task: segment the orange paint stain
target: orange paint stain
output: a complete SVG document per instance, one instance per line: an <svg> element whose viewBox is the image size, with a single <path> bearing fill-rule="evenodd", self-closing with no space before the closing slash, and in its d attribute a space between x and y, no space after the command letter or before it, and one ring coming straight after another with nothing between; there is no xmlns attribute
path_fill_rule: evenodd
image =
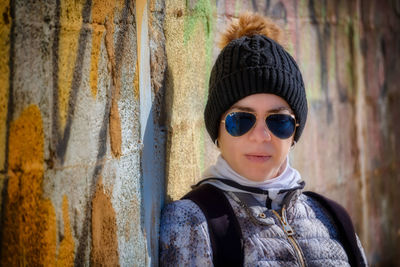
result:
<svg viewBox="0 0 400 267"><path fill-rule="evenodd" d="M0 151L6 151L6 124L8 108L9 88L9 65L10 43L10 32L11 28L12 20L10 13L9 1L0 1L0 14L2 14L2 18L0 21ZM4 170L5 166L5 153L0 153L0 170Z"/></svg>
<svg viewBox="0 0 400 267"><path fill-rule="evenodd" d="M92 18L93 24L99 24L104 25L106 19L110 20L112 21L114 17L114 10L116 5L116 1L102 0L94 0L92 3Z"/></svg>
<svg viewBox="0 0 400 267"><path fill-rule="evenodd" d="M140 97L139 84L139 61L137 58L136 64L134 77L133 81L134 85L134 96L136 101L138 101Z"/></svg>
<svg viewBox="0 0 400 267"><path fill-rule="evenodd" d="M122 148L121 150L122 140L121 125L118 107L117 103L111 106L110 115L110 121L109 125L110 135L110 142L112 155L116 158L119 158L122 154Z"/></svg>
<svg viewBox="0 0 400 267"><path fill-rule="evenodd" d="M119 66L118 68L115 61L114 40L114 14L121 11L124 5L122 0L117 1L97 0L92 2L92 16L93 36L92 41L91 64L90 82L92 95L95 98L97 94L98 68L98 64L101 45L105 30L105 43L108 59L108 70L111 75L112 83L112 96L110 112L110 124L109 122L111 153L114 157L118 158L122 155L122 151L121 147L122 143L121 125L120 116L118 108L118 102L120 94L121 82L121 71Z"/></svg>
<svg viewBox="0 0 400 267"><path fill-rule="evenodd" d="M75 246L74 241L71 230L69 214L68 207L68 200L67 196L63 196L62 209L63 213L64 231L64 237L61 242L59 248L57 259L56 266L73 266L74 264L74 248Z"/></svg>
<svg viewBox="0 0 400 267"><path fill-rule="evenodd" d="M137 41L138 45L137 48L138 54L138 58L140 57L141 39L141 33L142 29L143 17L145 10L146 7L147 9L147 0L140 0L136 1L136 14L137 32ZM139 64L140 66L140 62L139 60Z"/></svg>
<svg viewBox="0 0 400 267"><path fill-rule="evenodd" d="M136 35L137 41L137 61L134 80L135 84L135 91L136 91L139 92L139 80L140 82L139 71L140 67L141 45L141 36L143 20L143 16L145 11L145 8L147 8L147 0L140 0L136 1L136 19L137 37ZM134 93L136 98L136 94L139 99L139 93L138 94Z"/></svg>
<svg viewBox="0 0 400 267"><path fill-rule="evenodd" d="M92 234L91 257L91 265L98 266L119 266L118 244L116 230L117 232L116 218L116 214L111 202L111 198L104 191L104 187L100 178L97 185L95 195L92 201Z"/></svg>
<svg viewBox="0 0 400 267"><path fill-rule="evenodd" d="M106 21L106 32L105 41L108 58L109 62L108 67L111 74L112 80L112 94L110 114L109 130L110 132L110 143L112 155L117 158L118 158L122 155L122 151L121 147L122 143L121 124L118 107L118 102L120 95L121 82L120 79L120 69L117 68L115 60L114 45L113 36L114 30L114 26L112 21Z"/></svg>
<svg viewBox="0 0 400 267"><path fill-rule="evenodd" d="M92 47L91 54L91 64L90 79L91 91L93 98L96 98L97 92L98 70L98 64L100 53L101 41L105 30L103 26L97 25L93 25Z"/></svg>
<svg viewBox="0 0 400 267"><path fill-rule="evenodd" d="M44 174L44 138L43 125L40 111L37 105L31 105L25 109L17 119L10 124L9 139L9 164L8 175L9 179L6 202L4 213L3 238L2 249L3 254L1 261L1 266L19 266L23 265L38 266L54 266L56 257L56 218L54 208L50 200L43 197L43 191L42 186Z"/></svg>
<svg viewBox="0 0 400 267"><path fill-rule="evenodd" d="M67 1L65 0L60 2L61 6L60 24L61 24L59 43L59 48L58 52L59 56L58 66L59 70L58 84L59 88L58 94L59 112L59 120L61 129L64 129L67 117L69 100L76 59L77 59L78 45L80 31L82 27L82 19L81 14L84 1L83 0L75 1Z"/></svg>
<svg viewBox="0 0 400 267"><path fill-rule="evenodd" d="M91 67L90 78L91 92L93 97L95 98L97 94L98 66L98 64L100 53L101 43L105 29L104 25L106 20L113 21L116 3L115 1L100 0L96 0L92 2L92 24L93 34L92 38L91 61Z"/></svg>

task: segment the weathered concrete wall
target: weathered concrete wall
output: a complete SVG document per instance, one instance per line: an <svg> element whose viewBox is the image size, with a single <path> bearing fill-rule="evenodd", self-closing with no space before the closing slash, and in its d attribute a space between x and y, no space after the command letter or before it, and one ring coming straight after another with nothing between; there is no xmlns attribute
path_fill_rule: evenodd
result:
<svg viewBox="0 0 400 267"><path fill-rule="evenodd" d="M165 66L164 38L162 27L164 17L162 1L111 1L95 0L19 1L1 1L0 37L0 163L2 196L1 231L1 266L70 266L74 265L141 266L157 264L157 238L159 211L163 201L164 133L161 112Z"/></svg>
<svg viewBox="0 0 400 267"><path fill-rule="evenodd" d="M316 0L300 1L279 0L263 1L249 1L229 0L221 1L199 0L195 1L166 1L166 17L165 21L166 51L168 63L167 80L167 99L169 133L168 137L166 177L167 199L179 199L200 177L202 170L213 162L218 152L207 136L202 120L202 113L207 95L207 80L211 65L218 52L215 44L225 22L246 10L253 10L271 17L289 33L289 50L297 60L303 73L309 101L309 118L303 136L291 156L293 165L299 169L309 189L324 193L340 202L349 210L367 252L369 260L373 265L388 266L400 265L397 255L400 253L400 224L396 217L400 209L397 191L400 184L400 160L397 152L400 148L400 128L396 120L400 114L400 90L398 77L400 49L400 1L320 1Z"/></svg>
<svg viewBox="0 0 400 267"><path fill-rule="evenodd" d="M174 198L181 197L195 181L199 178L204 167L204 151L206 138L203 120L203 112L207 94L206 88L208 84L208 79L212 61L212 54L214 43L214 35L216 16L215 4L207 0L189 1L174 0L166 2L165 32L166 40L166 53L168 64L166 102L168 131L166 177L168 177L167 192L167 197Z"/></svg>
<svg viewBox="0 0 400 267"><path fill-rule="evenodd" d="M298 61L304 75L310 107L309 118L304 134L291 156L293 165L300 170L309 188L327 194L340 202L350 211L372 264L378 266L400 265L397 255L400 251L400 222L395 218L399 211L400 160L397 152L400 148L400 127L396 120L400 115L399 61L400 47L400 2L391 0L339 1L309 0L305 1L175 0L145 0L127 1L81 0L31 1L14 0L0 2L0 159L1 221L0 241L1 265L91 265L156 266L159 214L165 196L168 200L178 199L199 179L202 171L213 162L218 152L210 141L203 124L203 109L206 101L209 72L218 51L216 44L224 23L244 10L254 10L271 17L289 33L289 50Z"/></svg>

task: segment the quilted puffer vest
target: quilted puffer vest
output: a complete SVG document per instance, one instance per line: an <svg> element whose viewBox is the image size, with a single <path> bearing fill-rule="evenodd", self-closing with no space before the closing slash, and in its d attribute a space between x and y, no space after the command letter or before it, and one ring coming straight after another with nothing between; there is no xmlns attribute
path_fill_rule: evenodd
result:
<svg viewBox="0 0 400 267"><path fill-rule="evenodd" d="M321 205L314 200L302 194L300 189L288 195L284 200L283 207L279 212L267 208L246 193L225 193L238 220L242 231L244 251L244 266L350 266L346 253L338 238L338 232L330 217ZM160 233L160 266L212 266L212 252L206 219L198 206L189 200L181 200L169 204L164 210L162 215ZM287 231L293 231L292 235L288 236ZM282 227L286 223L287 227Z"/></svg>

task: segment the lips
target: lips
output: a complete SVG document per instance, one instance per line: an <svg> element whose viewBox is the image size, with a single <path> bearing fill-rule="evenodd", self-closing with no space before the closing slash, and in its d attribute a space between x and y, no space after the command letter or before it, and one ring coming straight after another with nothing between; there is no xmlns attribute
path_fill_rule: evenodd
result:
<svg viewBox="0 0 400 267"><path fill-rule="evenodd" d="M261 163L267 162L272 156L263 154L246 154L245 156L250 162Z"/></svg>

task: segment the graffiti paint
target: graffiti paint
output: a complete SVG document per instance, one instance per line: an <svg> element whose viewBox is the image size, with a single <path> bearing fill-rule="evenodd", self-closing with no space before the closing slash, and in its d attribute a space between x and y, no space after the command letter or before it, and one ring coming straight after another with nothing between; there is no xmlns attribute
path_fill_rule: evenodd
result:
<svg viewBox="0 0 400 267"><path fill-rule="evenodd" d="M76 106L78 91L82 85L82 81L84 77L82 72L84 65L84 57L87 44L90 34L88 27L82 27L76 30L73 25L79 24L77 9L78 3L72 4L71 10L64 8L62 2L56 0L56 12L55 21L57 26L55 32L56 38L54 38L53 50L54 54L53 61L54 66L53 79L53 102L54 100L52 119L52 131L54 146L52 149L57 157L52 162L64 164L65 156L70 136L72 123ZM90 15L90 0L86 0L82 6L81 12L82 22L88 23ZM67 28L67 35L62 25L64 24L68 25L69 16L71 16L72 23L71 28ZM71 59L65 56L70 53L75 53L74 65L72 67ZM66 47L67 44L72 44L74 47ZM68 77L72 76L70 84ZM70 71L70 73L63 73L63 71ZM65 44L62 42L66 37ZM75 48L77 50L68 50ZM77 45L74 45L76 40Z"/></svg>
<svg viewBox="0 0 400 267"><path fill-rule="evenodd" d="M135 100L138 101L140 96L139 85L139 59L137 59L135 67L135 73L133 81L134 93Z"/></svg>
<svg viewBox="0 0 400 267"><path fill-rule="evenodd" d="M120 97L121 83L121 68L122 56L124 53L125 42L126 32L124 28L119 35L116 42L118 46L114 46L114 22L110 19L106 21L105 25L106 31L105 42L109 63L108 67L111 74L112 87L110 117L109 125L111 150L114 157L118 158L122 155L121 148L122 139L121 132L121 121L119 112L118 107L118 102ZM129 11L129 10L125 6L124 12L126 17ZM126 22L123 20L124 24Z"/></svg>
<svg viewBox="0 0 400 267"><path fill-rule="evenodd" d="M116 193L109 199L119 212L114 212L114 241L115 247L111 265L121 262L130 265L134 262L141 264L147 260L146 242L143 238L142 219L140 150L138 113L138 93L135 97L132 89L136 57L136 37L133 1L58 1L29 4L20 3L12 8L18 15L18 25L23 25L12 35L18 37L16 42L8 32L5 41L8 47L2 47L7 56L1 58L1 67L7 67L16 62L15 68L16 74L5 73L4 82L16 80L18 84L15 95L8 94L8 87L1 101L5 123L1 134L9 132L10 140L0 147L6 161L10 162L8 174L1 165L1 178L9 182L5 190L6 198L2 214L5 219L1 229L2 265L9 266L29 265L40 266L55 266L87 265L97 257L91 258L92 226L96 228L97 217L92 219L92 206L96 207L97 194L95 190L99 177L105 177L109 185L121 181ZM32 140L40 140L40 153L35 152L37 163L27 171L14 157L30 155L27 147L24 153L16 152L17 146L36 147ZM29 64L49 75L28 76L20 74ZM9 9L4 9L0 20L1 32L5 29L2 22L13 25ZM40 43L37 52L33 48L28 55L22 47L29 42ZM9 62L10 44L19 48L13 62ZM94 255L100 250L108 248L110 244L100 243L101 247L95 246ZM38 37L30 28L38 29L47 38ZM19 136L24 134L24 129L29 132L24 144ZM118 158L123 150L127 154L124 160ZM32 90L27 85L44 84ZM151 228L148 233L156 235L156 229ZM15 115L8 112L15 106ZM11 124L6 120L17 117ZM21 46L20 39L27 36ZM113 168L118 169L118 175L113 172ZM122 191L126 199L121 201ZM35 187L30 192L26 187ZM153 256L157 253L153 245ZM34 128L41 133L36 135ZM85 143L86 138L91 140Z"/></svg>
<svg viewBox="0 0 400 267"><path fill-rule="evenodd" d="M74 260L75 241L74 240L70 223L69 207L68 200L68 196L64 195L62 203L62 207L63 221L64 227L61 241L59 245L57 256L56 266L73 266Z"/></svg>
<svg viewBox="0 0 400 267"><path fill-rule="evenodd" d="M91 264L95 266L119 266L118 245L116 231L117 233L116 214L111 202L110 196L104 192L104 187L102 183L102 179L100 178L96 187L96 191L92 201L92 223L91 221L92 233L91 258Z"/></svg>
<svg viewBox="0 0 400 267"><path fill-rule="evenodd" d="M170 126L170 130L167 150L171 151L167 160L167 174L170 178L167 187L167 194L173 198L182 196L199 177L203 165L204 146L203 109L207 94L207 87L214 48L214 38L215 18L212 14L216 11L214 2L202 0L189 3L166 3L166 14L172 14L165 19L166 50L168 61L169 71L167 75L167 91L166 100L167 110L174 110L167 117L167 122ZM174 183L179 184L177 188L172 187Z"/></svg>
<svg viewBox="0 0 400 267"><path fill-rule="evenodd" d="M56 258L56 220L54 208L50 200L43 197L43 192L42 185L44 173L44 135L41 114L38 106L33 105L26 108L16 120L12 122L10 126L9 145L9 164L8 175L9 177L3 229L2 252L1 265L5 266L34 265L54 265Z"/></svg>
<svg viewBox="0 0 400 267"><path fill-rule="evenodd" d="M105 29L103 25L93 25L92 41L91 60L91 64L90 81L91 91L93 98L96 98L97 93L98 73L98 63L100 54L101 42L103 40L103 36Z"/></svg>
<svg viewBox="0 0 400 267"><path fill-rule="evenodd" d="M12 22L12 18L11 18L9 2L3 0L0 4L0 13L2 16L0 20L0 171L5 171L6 165L5 167L6 153L6 144L7 122L8 107L9 95L9 77L10 73L9 66L10 44L10 34Z"/></svg>
<svg viewBox="0 0 400 267"><path fill-rule="evenodd" d="M95 187L104 167L106 156L108 156L107 149L107 135L110 135L111 156L118 158L118 162L123 160L121 149L121 137L122 139L120 116L118 109L118 103L121 86L121 73L123 60L126 52L132 53L132 51L125 51L126 42L130 39L127 38L131 31L128 32L128 21L131 21L133 17L131 5L131 1L125 1L123 6L117 3L116 7L117 13L121 13L118 18L118 24L114 26L113 22L106 20L105 25L106 30L105 35L105 44L108 60L108 72L111 77L111 83L110 91L107 95L105 110L102 120L102 125L99 134L98 152L96 158L96 166L91 177L89 188ZM84 209L84 220L83 227L79 235L79 242L74 264L78 266L81 262L85 262L86 256L90 249L88 249L88 242L91 238L90 234L91 220L92 200L95 193L91 191L87 204ZM123 262L133 261L132 254L136 252L130 247L129 253L121 253L124 261ZM132 165L136 167L133 160L129 166L123 168L122 175L127 171L132 169ZM120 216L126 221L130 221L131 217ZM125 202L120 202L119 205L126 209ZM125 246L120 246L119 249L126 252ZM138 174L135 172L134 174L130 173L129 179ZM131 125L129 121L129 125L124 126L135 128L135 125ZM133 98L123 100L130 103L130 99L135 99ZM130 140L133 136L125 136ZM128 109L135 105L131 104ZM129 181L132 182L137 180L135 179ZM116 177L115 181L121 177ZM130 194L135 194L132 190ZM133 155L137 154L133 151Z"/></svg>
<svg viewBox="0 0 400 267"><path fill-rule="evenodd" d="M113 156L118 158L122 155L121 148L121 123L120 116L118 108L118 102L120 95L121 82L120 81L120 72L117 68L115 56L114 51L114 45L113 32L114 34L113 23L110 21L106 21L106 35L105 40L109 63L109 71L112 76L112 88L110 116L109 126L110 136L110 141L111 149Z"/></svg>
<svg viewBox="0 0 400 267"><path fill-rule="evenodd" d="M211 70L212 52L213 44L214 40L213 29L214 29L215 19L212 15L214 14L215 8L213 4L210 0L198 0L193 7L188 6L188 14L185 18L184 25L184 33L183 37L184 39L184 43L187 44L190 38L192 38L197 30L198 24L202 27L202 31L205 38L206 59L205 61L207 70ZM208 85L208 75L206 74L205 80L206 80L205 84ZM208 71L205 72L208 73Z"/></svg>
<svg viewBox="0 0 400 267"><path fill-rule="evenodd" d="M69 108L69 101L75 67L78 53L80 31L82 27L82 18L81 14L84 3L84 0L74 1L61 0L60 4L60 27L61 27L59 36L58 53L59 58L58 67L59 73L62 74L58 76L58 95L59 121L60 129L64 129L67 121L67 116Z"/></svg>
<svg viewBox="0 0 400 267"><path fill-rule="evenodd" d="M92 2L92 8L91 12L92 16L92 28L93 26L92 35L91 62L90 81L92 96L95 98L97 94L98 67L98 62L99 60L101 43L103 39L105 30L105 25L106 21L110 21L113 25L114 15L114 11L116 3L115 1L96 0Z"/></svg>

